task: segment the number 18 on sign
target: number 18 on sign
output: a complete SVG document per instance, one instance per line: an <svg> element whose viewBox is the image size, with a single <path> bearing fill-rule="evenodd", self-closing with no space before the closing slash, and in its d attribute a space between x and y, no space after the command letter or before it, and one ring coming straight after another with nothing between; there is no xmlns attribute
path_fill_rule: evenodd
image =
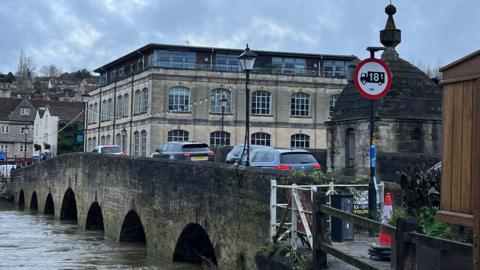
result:
<svg viewBox="0 0 480 270"><path fill-rule="evenodd" d="M359 90L360 94L368 99L378 99L382 97L387 93L391 86L392 80L392 76L389 67L381 60L373 58L369 58L360 62L355 70L354 77L354 81L357 89Z"/></svg>

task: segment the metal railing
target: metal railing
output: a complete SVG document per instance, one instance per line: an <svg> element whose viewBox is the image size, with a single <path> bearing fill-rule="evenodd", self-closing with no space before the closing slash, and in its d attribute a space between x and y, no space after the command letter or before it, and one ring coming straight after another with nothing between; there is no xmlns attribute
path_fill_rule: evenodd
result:
<svg viewBox="0 0 480 270"><path fill-rule="evenodd" d="M310 248L313 247L313 237L312 233L313 219L313 197L315 192L325 190L328 199L329 206L331 202L331 195L337 194L338 189L353 188L368 190L368 184L336 184L332 182L322 185L278 185L276 180L271 180L270 213L270 237L275 242L290 236L290 247L296 251L299 239ZM377 184L377 199L379 209L383 206L384 190L384 184ZM282 189L286 191L285 196L288 202L278 202L278 189ZM279 208L284 210L280 221L277 220L277 209ZM287 222L287 213L290 212L289 222Z"/></svg>

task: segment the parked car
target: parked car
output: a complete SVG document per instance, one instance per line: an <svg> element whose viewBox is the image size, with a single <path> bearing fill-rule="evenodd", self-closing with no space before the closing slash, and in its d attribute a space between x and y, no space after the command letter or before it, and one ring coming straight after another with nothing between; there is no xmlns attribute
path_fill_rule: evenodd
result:
<svg viewBox="0 0 480 270"><path fill-rule="evenodd" d="M313 155L313 154L303 149L274 149L260 148L252 152L250 162L250 166L255 167L267 168L286 171L291 170L303 170L307 172L311 172L322 169L320 165Z"/></svg>
<svg viewBox="0 0 480 270"><path fill-rule="evenodd" d="M161 148L156 150L152 153L151 157L160 158L165 158L179 160L204 161L214 161L214 155L212 151L207 144L199 142L168 142Z"/></svg>
<svg viewBox="0 0 480 270"><path fill-rule="evenodd" d="M240 144L235 146L234 147L227 155L225 163L228 164L233 164L238 162L239 161L242 154L242 152L244 148L244 144ZM250 145L250 156L254 150L257 149L262 148L266 148L271 149L271 147L267 146L254 145Z"/></svg>
<svg viewBox="0 0 480 270"><path fill-rule="evenodd" d="M96 146L94 150L91 152L95 152L105 154L120 155L124 155L123 151L121 149L118 145L98 145L100 146Z"/></svg>

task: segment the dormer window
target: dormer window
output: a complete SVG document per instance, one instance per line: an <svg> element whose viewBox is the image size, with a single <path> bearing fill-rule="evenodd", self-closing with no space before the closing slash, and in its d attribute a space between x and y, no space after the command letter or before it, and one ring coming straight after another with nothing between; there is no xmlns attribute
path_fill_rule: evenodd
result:
<svg viewBox="0 0 480 270"><path fill-rule="evenodd" d="M20 115L25 116L29 116L30 114L30 108L20 108Z"/></svg>

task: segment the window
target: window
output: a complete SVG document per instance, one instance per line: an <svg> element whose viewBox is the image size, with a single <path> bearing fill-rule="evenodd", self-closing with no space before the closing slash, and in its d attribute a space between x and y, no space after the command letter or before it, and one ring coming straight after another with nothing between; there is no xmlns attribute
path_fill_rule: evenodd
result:
<svg viewBox="0 0 480 270"><path fill-rule="evenodd" d="M155 50L155 54L148 57L150 62L151 61L150 65L158 67L175 68L194 69L196 66L196 56L194 52L171 51L165 50Z"/></svg>
<svg viewBox="0 0 480 270"><path fill-rule="evenodd" d="M30 114L30 108L20 108L20 115L25 116L31 115Z"/></svg>
<svg viewBox="0 0 480 270"><path fill-rule="evenodd" d="M9 126L7 125L4 125L0 126L0 133L9 133Z"/></svg>
<svg viewBox="0 0 480 270"><path fill-rule="evenodd" d="M251 137L251 144L253 145L270 146L271 142L270 135L271 134L260 132L256 133L253 133Z"/></svg>
<svg viewBox="0 0 480 270"><path fill-rule="evenodd" d="M93 147L92 146L92 138L88 138L87 143L87 147L86 151L92 151Z"/></svg>
<svg viewBox="0 0 480 270"><path fill-rule="evenodd" d="M231 113L231 99L232 95L230 90L226 89L214 89L213 91L212 89L211 109L211 113L221 113L222 111L220 100L221 100L223 96L227 100L225 108L225 113Z"/></svg>
<svg viewBox="0 0 480 270"><path fill-rule="evenodd" d="M112 136L108 135L107 134L105 144L111 144L111 137Z"/></svg>
<svg viewBox="0 0 480 270"><path fill-rule="evenodd" d="M285 74L302 74L306 73L306 60L301 58L278 57L277 57L272 57L272 64L278 72Z"/></svg>
<svg viewBox="0 0 480 270"><path fill-rule="evenodd" d="M356 165L354 164L355 160L355 132L353 128L350 128L346 130L346 149L345 147L346 153L346 165L348 168L352 168Z"/></svg>
<svg viewBox="0 0 480 270"><path fill-rule="evenodd" d="M140 140L139 133L137 130L136 133L135 131L133 135L134 137L134 156L139 156L140 152Z"/></svg>
<svg viewBox="0 0 480 270"><path fill-rule="evenodd" d="M21 126L20 129L20 134L28 134L28 129L29 131L28 127L26 130L25 127L26 126Z"/></svg>
<svg viewBox="0 0 480 270"><path fill-rule="evenodd" d="M240 71L240 67L238 59L238 55L217 54L215 58L215 66L216 70L227 71Z"/></svg>
<svg viewBox="0 0 480 270"><path fill-rule="evenodd" d="M148 112L149 102L149 95L148 88L144 88L142 91L142 96L143 106L142 111L143 113L147 113Z"/></svg>
<svg viewBox="0 0 480 270"><path fill-rule="evenodd" d="M169 111L178 112L189 112L190 110L190 93L189 89L182 87L172 87L169 92L168 107Z"/></svg>
<svg viewBox="0 0 480 270"><path fill-rule="evenodd" d="M95 103L94 106L94 111L93 115L94 117L93 121L94 119L93 123L96 123L99 118L98 109L98 103Z"/></svg>
<svg viewBox="0 0 480 270"><path fill-rule="evenodd" d="M97 143L96 137L94 137L93 140L93 145L92 149L96 147Z"/></svg>
<svg viewBox="0 0 480 270"><path fill-rule="evenodd" d="M323 75L329 77L345 77L346 66L346 62L344 61L340 61L326 60L325 62L324 60L324 65L323 69L324 69Z"/></svg>
<svg viewBox="0 0 480 270"><path fill-rule="evenodd" d="M93 104L90 104L88 108L89 108L88 111L88 123L94 123L94 116L95 112L94 109Z"/></svg>
<svg viewBox="0 0 480 270"><path fill-rule="evenodd" d="M120 118L123 117L123 102L122 95L119 95L117 98L117 107L116 118Z"/></svg>
<svg viewBox="0 0 480 270"><path fill-rule="evenodd" d="M309 136L305 134L295 134L291 136L291 147L294 148L308 148L310 147L309 142L310 136Z"/></svg>
<svg viewBox="0 0 480 270"><path fill-rule="evenodd" d="M306 93L302 92L298 92L291 95L291 115L294 116L305 116L305 117L310 115L310 95Z"/></svg>
<svg viewBox="0 0 480 270"><path fill-rule="evenodd" d="M253 92L252 97L252 106L251 113L255 115L270 115L271 113L271 93L261 90Z"/></svg>
<svg viewBox="0 0 480 270"><path fill-rule="evenodd" d="M115 144L118 145L123 149L121 138L121 134L119 133L118 132L115 136Z"/></svg>
<svg viewBox="0 0 480 270"><path fill-rule="evenodd" d="M330 117L332 117L334 112L337 100L339 96L339 94L334 94L330 96Z"/></svg>
<svg viewBox="0 0 480 270"><path fill-rule="evenodd" d="M141 103L142 105L141 97L142 95L140 90L136 90L134 94L134 114L139 114L141 111Z"/></svg>
<svg viewBox="0 0 480 270"><path fill-rule="evenodd" d="M127 134L125 133L126 134L122 134L122 141L121 139L122 151L125 153L127 153L128 148L127 139Z"/></svg>
<svg viewBox="0 0 480 270"><path fill-rule="evenodd" d="M28 145L25 145L21 144L20 147L20 152L28 152Z"/></svg>
<svg viewBox="0 0 480 270"><path fill-rule="evenodd" d="M140 141L141 147L140 156L145 157L146 157L147 153L146 154L147 144L147 133L144 129L142 132L141 130L141 143Z"/></svg>
<svg viewBox="0 0 480 270"><path fill-rule="evenodd" d="M222 144L222 132L220 131L215 131L210 134L210 144L211 146L226 145L230 145L230 133L224 131L223 133L224 135Z"/></svg>
<svg viewBox="0 0 480 270"><path fill-rule="evenodd" d="M124 94L123 99L123 117L128 117L129 111L129 96L128 94Z"/></svg>
<svg viewBox="0 0 480 270"><path fill-rule="evenodd" d="M101 136L100 141L100 145L105 145L106 144L105 140L105 136Z"/></svg>
<svg viewBox="0 0 480 270"><path fill-rule="evenodd" d="M6 144L1 144L0 146L0 150L1 152L8 153L8 145Z"/></svg>
<svg viewBox="0 0 480 270"><path fill-rule="evenodd" d="M109 98L108 100L107 113L107 117L106 115L107 120L112 120L113 112L113 103L111 98Z"/></svg>
<svg viewBox="0 0 480 270"><path fill-rule="evenodd" d="M106 113L107 105L107 101L105 100L103 100L101 106L101 121L105 121L107 120Z"/></svg>
<svg viewBox="0 0 480 270"><path fill-rule="evenodd" d="M189 139L189 132L184 130L173 130L168 132L168 141L188 141Z"/></svg>

